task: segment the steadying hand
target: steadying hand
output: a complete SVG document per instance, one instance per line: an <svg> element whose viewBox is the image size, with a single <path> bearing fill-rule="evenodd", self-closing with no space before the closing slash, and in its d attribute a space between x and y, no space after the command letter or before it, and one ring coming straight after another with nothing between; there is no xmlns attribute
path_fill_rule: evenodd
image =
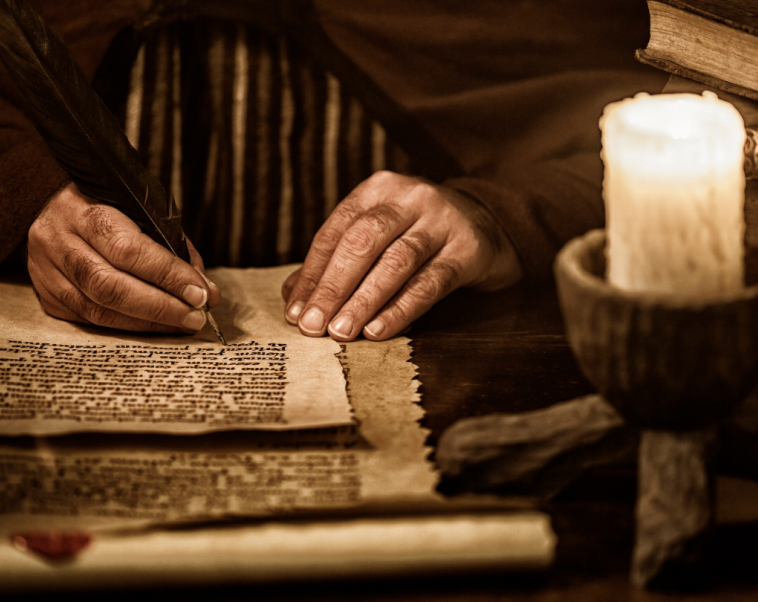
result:
<svg viewBox="0 0 758 602"><path fill-rule="evenodd" d="M308 336L323 336L326 332L338 341L351 341L361 333L371 340L385 340L401 331L438 301L458 287L466 286L491 291L511 285L521 278L521 268L511 243L486 210L470 199L454 190L390 172L377 172L340 203L316 235L303 265L286 280L282 287L286 320Z"/></svg>
<svg viewBox="0 0 758 602"><path fill-rule="evenodd" d="M82 194L74 184L69 184L53 197L30 228L28 240L28 270L43 308L48 314L61 319L127 330L195 333L204 325L206 317L201 308L206 300L211 308L222 299L218 288L205 279L202 259L188 240L191 265L183 261L144 234L136 224L117 209L98 202Z"/></svg>

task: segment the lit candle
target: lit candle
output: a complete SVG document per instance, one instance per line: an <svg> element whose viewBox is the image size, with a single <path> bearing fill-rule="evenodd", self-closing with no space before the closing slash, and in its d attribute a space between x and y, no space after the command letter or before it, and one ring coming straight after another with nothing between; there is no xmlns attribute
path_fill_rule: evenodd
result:
<svg viewBox="0 0 758 602"><path fill-rule="evenodd" d="M600 121L605 169L603 188L606 212L607 250L607 278L612 285L631 291L709 295L736 291L744 285L744 198L745 180L743 168L745 135L744 123L736 108L709 92L700 96L691 94L651 95L643 94L607 106Z"/></svg>

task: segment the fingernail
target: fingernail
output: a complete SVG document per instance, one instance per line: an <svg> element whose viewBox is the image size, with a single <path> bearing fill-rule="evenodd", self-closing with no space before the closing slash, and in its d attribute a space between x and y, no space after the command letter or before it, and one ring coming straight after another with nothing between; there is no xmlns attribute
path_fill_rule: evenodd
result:
<svg viewBox="0 0 758 602"><path fill-rule="evenodd" d="M342 338L346 338L351 334L353 327L353 320L351 316L347 315L342 315L332 321L329 327L330 332L335 335Z"/></svg>
<svg viewBox="0 0 758 602"><path fill-rule="evenodd" d="M384 320L380 318L376 318L364 327L364 329L370 336L374 337L378 337L385 330L386 326Z"/></svg>
<svg viewBox="0 0 758 602"><path fill-rule="evenodd" d="M206 319L206 313L200 310L193 310L187 314L181 324L182 327L188 330L199 331L204 326Z"/></svg>
<svg viewBox="0 0 758 602"><path fill-rule="evenodd" d="M310 307L300 319L299 323L302 330L310 334L316 334L321 332L324 326L325 318L323 312L319 309L315 307Z"/></svg>
<svg viewBox="0 0 758 602"><path fill-rule="evenodd" d="M304 306L304 302L299 300L295 300L290 306L285 313L285 317L288 322L292 325L296 325L301 312Z"/></svg>
<svg viewBox="0 0 758 602"><path fill-rule="evenodd" d="M181 295L183 300L193 307L200 308L207 302L207 291L193 284L187 284L182 290Z"/></svg>

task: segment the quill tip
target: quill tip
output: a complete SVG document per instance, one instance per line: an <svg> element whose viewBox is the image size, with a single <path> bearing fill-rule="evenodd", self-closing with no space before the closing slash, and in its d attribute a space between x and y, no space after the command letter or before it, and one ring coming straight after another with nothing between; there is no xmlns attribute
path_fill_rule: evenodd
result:
<svg viewBox="0 0 758 602"><path fill-rule="evenodd" d="M207 319L221 343L225 346L227 345L225 338L218 325L213 317L207 304L203 308L206 313Z"/></svg>

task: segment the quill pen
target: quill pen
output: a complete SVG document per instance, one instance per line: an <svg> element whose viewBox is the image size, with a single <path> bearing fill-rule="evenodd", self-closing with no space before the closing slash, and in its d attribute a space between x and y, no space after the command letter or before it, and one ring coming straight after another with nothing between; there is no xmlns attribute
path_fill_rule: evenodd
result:
<svg viewBox="0 0 758 602"><path fill-rule="evenodd" d="M26 102L27 113L45 141L57 161L84 194L118 209L135 222L147 235L185 261L189 261L189 252L181 224L181 217L173 199L166 192L156 177L144 166L138 153L132 146L113 115L95 92L65 46L47 26L38 14L23 0L0 0L0 57ZM205 310L208 319L222 343L226 343L206 304Z"/></svg>

